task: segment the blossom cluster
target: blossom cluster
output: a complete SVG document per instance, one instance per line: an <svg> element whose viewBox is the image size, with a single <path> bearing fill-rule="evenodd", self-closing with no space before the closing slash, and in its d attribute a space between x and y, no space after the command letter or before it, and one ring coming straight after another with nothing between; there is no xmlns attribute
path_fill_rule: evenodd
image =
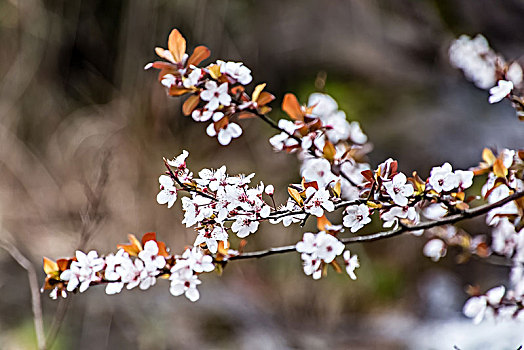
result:
<svg viewBox="0 0 524 350"><path fill-rule="evenodd" d="M229 176L226 172L226 165L214 170L205 168L198 172L198 178L187 168L186 161L189 152L185 151L172 160L166 160L167 174L159 176L160 190L157 196L157 202L171 207L176 200L177 192L181 190L189 192L192 196L185 196L181 199L184 218L182 222L187 227L195 227L198 233L194 245L205 247L213 253L217 253L220 241L224 247L228 245L229 231L233 232L240 238L245 238L258 230L260 220L268 218L273 208L263 200L263 196L266 188L262 182L255 187L248 187L255 174L234 176ZM229 226L225 224L233 222Z"/></svg>
<svg viewBox="0 0 524 350"><path fill-rule="evenodd" d="M352 256L349 250L344 251L345 245L336 238L336 234L342 232L341 227L336 227L332 226L325 229L327 231L321 231L316 234L308 232L304 233L302 241L298 242L296 246L297 252L301 253L301 257L303 261L303 268L306 275L311 276L315 279L320 279L325 271L326 264L330 264L337 269L341 269L335 259L338 256L343 255L344 260L346 267L346 271L351 278L355 281L356 277L354 270L360 266L357 255Z"/></svg>
<svg viewBox="0 0 524 350"><path fill-rule="evenodd" d="M44 257L44 269L47 275L43 289L51 290L50 297L55 299L59 296L66 298L68 292L83 292L93 285L106 284L105 292L109 295L120 293L124 287L132 289L138 286L141 290L145 290L156 284L157 278L168 278L171 282L170 292L175 296L184 295L193 302L199 299L199 293L196 287L202 282L198 278L199 274L215 270L213 257L208 254L210 252L197 247L187 248L181 256L171 255L163 242L157 242L155 233L146 233L140 242L134 235L129 235L130 243L118 245L119 250L104 257L99 257L97 252L93 250L86 254L81 251L77 251L74 258L66 259L60 259L55 262Z"/></svg>
<svg viewBox="0 0 524 350"><path fill-rule="evenodd" d="M467 35L463 35L453 42L449 50L449 57L452 65L462 70L467 78L473 82L479 88L489 90L490 95L489 99L489 103L496 103L507 97L511 100L519 118L524 121L524 111L523 70L517 61L508 62L500 55L491 49L487 40L484 36L478 34L476 37L472 38Z"/></svg>
<svg viewBox="0 0 524 350"><path fill-rule="evenodd" d="M524 300L524 230L522 216L524 205L523 201L512 201L504 205L491 210L486 216L486 223L493 228L491 238L491 246L488 253L505 257L512 260L512 267L510 275L510 289L506 290L504 286L494 288L483 295L476 295L469 299L464 308L464 313L469 317L473 318L475 322L480 322L483 318L490 317L504 318L511 317L524 319L524 312L521 311ZM523 191L524 187L523 175L524 171L524 152L504 149L496 157L490 150L485 150L483 156L484 160L475 171L479 173L488 172L487 182L483 185L481 192L484 198L490 203L496 202L513 193Z"/></svg>
<svg viewBox="0 0 524 350"><path fill-rule="evenodd" d="M192 55L186 54L186 40L175 28L168 37L168 49L156 48L156 54L168 62L158 61L146 64L145 69L155 68L160 70L159 80L171 96L191 95L186 100L183 106L183 113L198 122L210 122L206 129L206 133L211 137L216 137L221 145L228 145L232 139L237 138L242 134L242 128L235 120L252 117L259 113L266 113L271 109L265 105L273 100L274 96L267 92L263 91L265 84L258 85L254 90L252 96L246 95L244 86L252 82L251 70L241 62L224 61L219 60L205 67L198 67L199 64L210 56L210 50L204 46L197 46Z"/></svg>
<svg viewBox="0 0 524 350"><path fill-rule="evenodd" d="M68 292L83 292L93 285L106 284L106 294L118 294L125 288L149 289L160 277L170 280L170 293L176 296L184 294L191 302L199 299L200 274L223 268L229 260L271 254L270 250L243 255L244 240L258 231L261 222L304 225L308 219L316 219L318 232L305 232L299 242L282 250L299 252L305 275L318 279L325 275L329 266L342 273L341 259L350 278L356 280L355 269L361 266L358 257L345 248L357 236L342 237L346 228L353 234L359 234L375 218L381 219L385 231L368 237L385 237L404 232L429 236L422 253L436 262L445 256L450 247L457 246L462 249L460 259L465 260L474 255L482 258L498 255L511 260L510 288L499 286L483 294L475 289L464 307L464 314L478 322L490 316L524 318L524 259L523 196L508 198L524 191L524 152L505 149L496 154L485 148L480 166L467 170L454 170L449 162L433 168L426 180L414 171L410 176L399 171L397 161L389 158L373 169L365 158L371 147L358 122L348 120L334 99L327 94L315 93L309 96L307 105L301 105L295 95L289 93L284 96L282 108L289 118L274 122L265 115L272 109L267 105L275 97L264 90L266 84L258 84L248 96L244 87L253 81L250 69L240 62L217 61L204 67L198 65L211 55L205 46L197 46L190 57L186 52L186 41L175 28L169 36L168 49L156 48L156 53L165 60L146 65L160 70L159 80L171 96L189 95L183 105L183 113L196 121L209 123L205 132L224 146L243 133L237 120L257 117L280 131L268 140L275 150L296 154L301 162L300 181L287 187L289 197L278 207L273 198L275 188L262 182L251 186L254 174L232 176L227 174L225 165L215 169L203 169L194 174L187 166L188 151L184 151L172 159L164 159L167 171L159 176L159 191L156 197L157 203L172 208L179 197L184 215L182 223L196 231L195 241L179 255L171 255L163 242L157 242L155 233L147 233L140 241L130 234L130 244L119 245L116 253L100 257L96 251L76 252L75 257L54 261L44 258L45 286L52 298L66 297ZM521 96L522 69L516 61L508 63L490 48L485 38L479 35L473 39L464 35L453 43L449 52L452 64L463 70L467 78L483 89L490 89L490 104L509 96L520 117L524 118L524 101ZM491 236L470 234L450 224L474 215L470 206L474 200L483 200L488 203L486 222L492 229ZM487 175L480 196L467 195L475 176ZM339 209L342 215L341 225L332 224L327 217ZM233 233L241 240L236 250L231 248Z"/></svg>

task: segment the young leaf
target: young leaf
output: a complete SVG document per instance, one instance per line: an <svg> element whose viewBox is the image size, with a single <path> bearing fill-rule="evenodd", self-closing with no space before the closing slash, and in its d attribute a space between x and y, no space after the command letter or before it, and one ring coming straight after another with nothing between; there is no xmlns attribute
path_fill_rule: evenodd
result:
<svg viewBox="0 0 524 350"><path fill-rule="evenodd" d="M197 95L192 95L185 101L182 108L183 112L184 115L187 116L191 114L197 106L200 100L199 96Z"/></svg>
<svg viewBox="0 0 524 350"><path fill-rule="evenodd" d="M210 51L207 47L203 46L199 46L194 49L193 53L189 58L187 62L187 66L194 65L196 66L206 59L210 56Z"/></svg>
<svg viewBox="0 0 524 350"><path fill-rule="evenodd" d="M302 121L304 120L304 114L298 101L295 95L291 93L287 93L284 97L282 104L282 110L289 115L292 119Z"/></svg>
<svg viewBox="0 0 524 350"><path fill-rule="evenodd" d="M186 41L179 31L177 29L173 29L169 36L168 43L168 47L176 63L180 63L183 59L186 49Z"/></svg>

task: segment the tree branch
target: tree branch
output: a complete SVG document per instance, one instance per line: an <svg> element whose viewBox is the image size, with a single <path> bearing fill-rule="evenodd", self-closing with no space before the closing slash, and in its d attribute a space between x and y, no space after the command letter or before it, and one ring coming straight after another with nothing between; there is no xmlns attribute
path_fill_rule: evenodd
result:
<svg viewBox="0 0 524 350"><path fill-rule="evenodd" d="M2 240L0 242L0 246L6 250L19 265L27 271L29 281L31 296L32 307L34 324L38 349L41 350L45 350L46 346L43 321L41 301L36 270L30 260L24 256L16 246L9 242Z"/></svg>
<svg viewBox="0 0 524 350"><path fill-rule="evenodd" d="M513 194L494 203L481 206L471 209L465 210L461 213L437 220L421 223L417 225L408 226L404 225L393 230L361 236L357 236L339 239L346 245L357 243L370 242L397 236L407 232L422 230L444 225L453 224L463 220L479 216L487 213L494 208L500 207L514 200L524 197L524 190ZM254 258L260 258L271 255L296 251L296 244L286 246L271 248L265 250L243 253L240 255L228 258L230 260L238 260Z"/></svg>

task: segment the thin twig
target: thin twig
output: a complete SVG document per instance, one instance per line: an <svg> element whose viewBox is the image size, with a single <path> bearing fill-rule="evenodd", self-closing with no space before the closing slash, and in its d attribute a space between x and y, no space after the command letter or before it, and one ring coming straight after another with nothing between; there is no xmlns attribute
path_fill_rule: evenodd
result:
<svg viewBox="0 0 524 350"><path fill-rule="evenodd" d="M368 235L343 238L339 240L346 245L357 243L370 242L397 236L404 233L413 231L422 230L444 225L453 224L463 220L479 216L487 213L493 209L504 205L514 200L524 197L524 191L515 193L492 204L488 204L464 211L458 214L447 217L437 220L426 222L411 226L403 225L393 230ZM237 260L255 258L259 258L271 255L291 252L296 250L296 245L290 245L258 251L242 253L241 255L230 257L229 260Z"/></svg>
<svg viewBox="0 0 524 350"><path fill-rule="evenodd" d="M31 261L24 256L16 246L9 242L2 240L0 242L0 246L8 252L19 265L27 271L30 287L33 317L37 341L38 350L46 350L46 345L43 321L41 299L40 300L39 284L36 271Z"/></svg>

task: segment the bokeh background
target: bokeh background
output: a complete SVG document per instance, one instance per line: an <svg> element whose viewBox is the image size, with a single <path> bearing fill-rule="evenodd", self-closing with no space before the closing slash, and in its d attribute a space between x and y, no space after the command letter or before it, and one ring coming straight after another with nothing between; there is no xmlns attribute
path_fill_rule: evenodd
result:
<svg viewBox="0 0 524 350"><path fill-rule="evenodd" d="M154 72L142 70L145 64L155 59L154 46L166 46L168 32L175 26L186 36L190 48L203 43L212 50L211 59L240 60L253 70L254 82L265 82L278 99L272 105L278 107L284 92L294 91L303 102L312 91L323 91L333 95L351 120L358 120L374 145L369 162L374 166L391 156L399 161L401 171L427 176L431 167L450 161L457 169L477 165L483 147L523 147L524 130L507 101L489 106L486 92L475 88L447 63L447 48L459 34L484 33L496 51L513 60L524 54L524 2L518 0L420 1L207 0L87 1L0 0L0 240L12 242L34 263L42 282L41 259L71 256L78 247L109 253L131 233L138 235L154 230L176 252L194 241L194 232L181 224L180 201L171 210L157 204L158 176L163 170L162 157L173 157L185 149L190 150L189 166L194 170L227 164L229 174L256 172L255 180L275 184L277 202L286 200L286 185L299 179L296 157L273 152L267 140L274 132L262 123L252 119L243 123L244 135L226 148L205 135L204 127L181 115L181 100L167 97ZM505 281L509 269L475 260L457 266L454 249L437 265L421 255L425 239L407 236L351 248L361 259L357 282L333 272L318 282L303 274L297 253L229 264L222 277L211 274L202 277L201 298L196 304L169 294L166 280L147 291L125 291L117 296L108 296L98 287L59 303L42 295L46 331L64 316L54 349L453 349L515 349L523 342L523 325L486 323L475 327L461 315L467 284L477 284L484 290ZM35 341L27 274L6 251L0 249L0 349L34 349ZM248 241L247 251L299 241L302 229L265 225ZM488 232L481 219L462 225L473 234ZM276 107L271 118L284 117Z"/></svg>

